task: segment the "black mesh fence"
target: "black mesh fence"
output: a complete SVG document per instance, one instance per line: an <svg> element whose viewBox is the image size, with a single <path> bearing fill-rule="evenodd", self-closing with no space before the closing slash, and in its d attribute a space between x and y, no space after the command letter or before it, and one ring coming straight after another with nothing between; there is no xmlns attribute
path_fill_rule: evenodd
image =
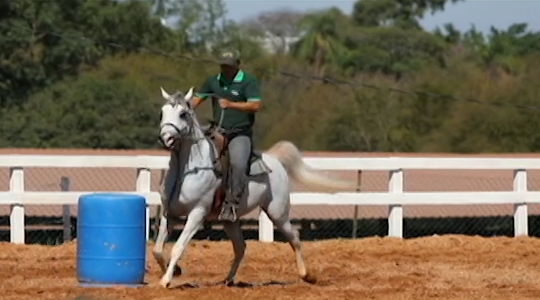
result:
<svg viewBox="0 0 540 300"><path fill-rule="evenodd" d="M493 217L437 218L404 218L403 238L411 238L435 235L454 234L488 236L514 236L514 222L512 216L497 216ZM347 239L377 236L388 236L388 221L385 217L377 219L359 219L355 221L351 219L334 220L306 219L292 221L293 225L300 233L301 239L308 241L343 238ZM27 226L25 240L28 244L58 245L64 242L65 234L64 223L62 219L57 217L26 218ZM223 230L220 222L206 222L205 226L196 235L194 239L219 240L228 240ZM242 225L244 237L250 240L258 240L258 220L243 220ZM0 241L8 242L10 238L9 223L9 217L5 216L0 218ZM540 237L540 215L531 215L529 219L529 235ZM77 237L76 219L74 216L71 220L71 240ZM168 239L173 240L178 238L183 226L179 223ZM157 225L153 222L150 234L152 240L157 234ZM279 231L274 230L275 241L285 241Z"/></svg>

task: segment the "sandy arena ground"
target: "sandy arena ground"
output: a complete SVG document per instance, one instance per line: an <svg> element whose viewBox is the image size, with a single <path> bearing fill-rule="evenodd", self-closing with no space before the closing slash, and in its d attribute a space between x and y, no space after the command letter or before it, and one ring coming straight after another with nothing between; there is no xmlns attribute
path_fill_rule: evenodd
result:
<svg viewBox="0 0 540 300"><path fill-rule="evenodd" d="M175 279L173 289L167 290L158 286L159 269L148 251L152 269L147 276L148 285L140 288L82 288L77 286L76 273L75 242L58 247L36 246L18 246L5 243L0 243L0 298L4 300L57 300L92 299L109 300L132 299L148 300L235 299L374 299L411 300L434 299L486 299L493 300L540 299L540 240L531 238L489 238L454 236L443 236L400 241L389 238L370 238L353 241L341 241L305 242L304 247L308 263L318 276L319 283L310 285L297 279L293 252L286 243L265 244L249 241L244 263L239 270L238 279L240 286L228 287L214 284L226 275L232 255L232 250L229 242L197 242L189 247L183 262L184 275Z"/></svg>

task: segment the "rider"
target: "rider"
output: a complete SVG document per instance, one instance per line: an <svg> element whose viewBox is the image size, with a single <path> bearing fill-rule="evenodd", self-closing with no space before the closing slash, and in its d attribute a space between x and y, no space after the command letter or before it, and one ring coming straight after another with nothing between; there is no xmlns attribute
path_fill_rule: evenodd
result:
<svg viewBox="0 0 540 300"><path fill-rule="evenodd" d="M219 53L219 63L222 71L218 74L208 77L192 100L191 104L194 109L211 94L214 120L220 120L224 133L229 139L228 150L229 152L232 184L228 191L218 219L232 222L236 221L236 210L247 185L246 173L252 149L252 130L255 119L255 114L261 107L262 99L258 82L255 76L240 69L240 52L235 49L225 49Z"/></svg>

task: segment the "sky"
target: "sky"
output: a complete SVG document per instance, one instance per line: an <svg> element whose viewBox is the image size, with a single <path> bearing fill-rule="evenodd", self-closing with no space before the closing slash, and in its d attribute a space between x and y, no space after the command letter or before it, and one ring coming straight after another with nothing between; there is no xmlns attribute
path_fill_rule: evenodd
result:
<svg viewBox="0 0 540 300"><path fill-rule="evenodd" d="M428 15L421 22L425 29L430 31L447 23L453 23L456 28L462 31L467 31L473 23L479 31L488 32L491 26L501 29L506 29L510 24L521 22L525 22L529 24L529 28L536 31L540 29L540 18L538 18L540 11L540 0L466 0L466 1L454 4L448 4L444 12L440 12L434 15ZM228 12L228 18L236 20L241 20L258 14L265 11L287 8L300 11L305 11L328 8L332 6L336 6L346 13L351 13L353 5L355 1L351 0L335 0L331 1L325 0L224 0L227 6Z"/></svg>

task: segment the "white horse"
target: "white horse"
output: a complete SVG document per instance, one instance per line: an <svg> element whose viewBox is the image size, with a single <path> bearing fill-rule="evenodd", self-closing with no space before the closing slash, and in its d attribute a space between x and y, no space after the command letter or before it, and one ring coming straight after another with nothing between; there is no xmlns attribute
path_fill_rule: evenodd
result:
<svg viewBox="0 0 540 300"><path fill-rule="evenodd" d="M206 220L216 219L220 207L214 202L221 183L221 176L216 175L216 160L219 156L221 135L215 130L211 133L201 127L190 104L193 93L193 86L185 96L180 91L171 96L161 87L162 96L167 100L161 109L159 137L164 147L170 151L170 164L163 191L162 208L159 231L153 253L162 271L160 283L163 287L169 287L173 277L180 269L177 264L190 241ZM333 179L318 174L308 168L303 162L299 150L290 142L282 141L277 143L270 149L251 160L247 190L237 210L238 218L259 207L262 208L291 245L296 255L298 274L305 282L314 283L317 279L307 270L301 250L301 244L298 231L293 228L289 219L290 201L290 177L308 186L318 188L322 187L339 190L354 190L355 183ZM246 245L240 226L240 221L233 222L223 222L224 230L232 243L234 251L234 258L225 281L228 285L234 283L236 274L244 255ZM163 246L170 229L171 222L181 216L187 216L183 231L171 250L171 261L167 264L162 254Z"/></svg>

